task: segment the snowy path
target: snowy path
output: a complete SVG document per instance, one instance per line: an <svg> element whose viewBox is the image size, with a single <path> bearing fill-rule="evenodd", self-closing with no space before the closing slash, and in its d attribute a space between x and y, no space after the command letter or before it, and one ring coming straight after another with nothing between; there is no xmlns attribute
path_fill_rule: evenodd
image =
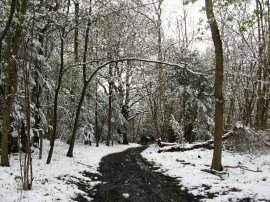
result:
<svg viewBox="0 0 270 202"><path fill-rule="evenodd" d="M100 169L102 176L98 180L103 182L95 187L96 191L92 190L88 190L89 196L97 202L123 202L121 201L152 202L156 201L161 202L187 201L190 202L199 200L186 192L181 190L181 187L177 186L178 183L174 178L168 177L154 171L154 168L142 158L140 154L145 148L144 147L132 148L120 153L112 154L104 158L103 158ZM88 201L82 196L78 196L77 201ZM87 193L87 186L83 187Z"/></svg>

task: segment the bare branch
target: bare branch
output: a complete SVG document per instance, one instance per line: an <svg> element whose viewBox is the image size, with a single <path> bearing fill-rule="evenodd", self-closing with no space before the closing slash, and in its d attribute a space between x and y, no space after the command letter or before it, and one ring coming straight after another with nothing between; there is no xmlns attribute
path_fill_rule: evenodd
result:
<svg viewBox="0 0 270 202"><path fill-rule="evenodd" d="M207 76L209 75L202 72L199 72L192 70L189 68L188 67L189 64L188 63L180 62L179 64L175 63L172 63L164 61L153 60L149 59L133 58L121 58L119 59L111 60L104 63L96 68L97 69L93 72L93 76L101 69L102 69L108 65L113 63L124 62L133 62L131 61L137 62L135 61L139 62L152 63L157 64L168 65L166 66L177 67L186 70L190 73L196 75ZM89 61L89 62L73 64L68 67L67 68L66 70L71 68L71 67L84 65L97 63L99 61ZM88 79L91 80L92 74L91 77Z"/></svg>

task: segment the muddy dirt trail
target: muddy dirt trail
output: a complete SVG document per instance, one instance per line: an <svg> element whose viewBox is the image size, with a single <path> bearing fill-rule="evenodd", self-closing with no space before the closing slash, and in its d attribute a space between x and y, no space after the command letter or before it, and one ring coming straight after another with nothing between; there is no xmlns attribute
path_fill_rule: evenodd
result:
<svg viewBox="0 0 270 202"><path fill-rule="evenodd" d="M152 165L145 161L140 154L146 147L140 147L138 148L131 148L123 152L109 155L103 158L100 167L101 176L97 179L97 176L93 177L91 174L86 172L85 175L102 182L102 183L91 189L90 189L85 185L81 187L96 202L188 202L199 201L195 197L189 194L185 191L182 191L180 186L176 185L180 183L173 178L163 175L155 170ZM78 196L76 200L82 202L88 200L82 196Z"/></svg>

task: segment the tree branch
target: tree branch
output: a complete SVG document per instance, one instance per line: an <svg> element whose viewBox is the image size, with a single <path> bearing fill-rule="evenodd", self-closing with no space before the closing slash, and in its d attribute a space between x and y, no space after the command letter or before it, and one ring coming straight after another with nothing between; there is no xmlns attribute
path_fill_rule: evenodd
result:
<svg viewBox="0 0 270 202"><path fill-rule="evenodd" d="M15 13L16 1L17 0L12 0L10 8L10 12L8 20L4 29L1 35L0 36L0 43L1 43L8 31L10 27L13 17L14 13Z"/></svg>
<svg viewBox="0 0 270 202"><path fill-rule="evenodd" d="M176 67L187 70L190 73L196 75L208 76L209 75L202 72L200 72L194 71L189 68L188 67L189 64L188 63L180 62L179 64L175 63L172 63L164 61L153 60L149 59L135 58L122 58L118 59L112 60L106 62L101 65L99 65L93 73L93 76L91 74L91 77L93 77L100 69L102 69L108 65L113 63L124 62L133 62L131 61L137 62L135 61L139 62L152 63L157 64L168 65L166 66ZM79 63L73 64L67 67L66 71L71 68L75 66L80 66L89 64L93 64L101 61L98 61L94 60L94 61L85 62L83 63ZM88 79L90 80L93 78L90 78Z"/></svg>

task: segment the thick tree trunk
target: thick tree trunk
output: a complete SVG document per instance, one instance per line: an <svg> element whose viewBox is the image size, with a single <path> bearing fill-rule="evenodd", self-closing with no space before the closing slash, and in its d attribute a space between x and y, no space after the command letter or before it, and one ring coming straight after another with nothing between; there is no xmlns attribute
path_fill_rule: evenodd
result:
<svg viewBox="0 0 270 202"><path fill-rule="evenodd" d="M221 171L223 170L222 161L222 146L223 124L223 107L224 103L223 96L223 50L222 43L217 23L214 16L212 0L205 0L206 12L209 25L210 25L213 43L214 43L216 60L215 77L215 124L214 145L214 149L212 162L211 169L218 170L216 171Z"/></svg>
<svg viewBox="0 0 270 202"><path fill-rule="evenodd" d="M15 12L16 4L16 0L12 0L10 8L10 11L9 16L4 29L0 36L0 66L2 62L2 41L3 41L5 37L8 32L11 25L12 19L13 21L13 16Z"/></svg>
<svg viewBox="0 0 270 202"><path fill-rule="evenodd" d="M263 66L264 64L263 73L263 102L262 117L262 128L263 130L267 128L268 117L269 107L269 93L270 93L269 89L270 85L269 86L269 81L270 65L269 67L270 61L269 62L270 55L269 57L270 51L270 46L269 48L270 43L269 38L270 40L270 21L269 17L270 11L270 5L269 0L264 2L264 10L266 11L262 11L261 14L262 17L264 22L263 33L264 52L263 57Z"/></svg>
<svg viewBox="0 0 270 202"><path fill-rule="evenodd" d="M8 139L10 131L10 115L13 105L17 88L18 79L17 72L17 63L15 58L17 58L19 47L21 42L22 34L22 25L24 21L24 16L26 12L27 6L27 0L23 0L19 2L17 2L16 8L16 17L18 18L18 22L16 24L15 30L14 34L9 32L6 34L7 38L6 40L7 44L7 48L5 49L4 60L6 64L4 68L5 78L5 93L3 105L3 124L1 144L1 166L9 166L8 151ZM10 12L14 12L12 8ZM11 19L12 21L12 16Z"/></svg>
<svg viewBox="0 0 270 202"><path fill-rule="evenodd" d="M265 36L264 30L263 11L262 4L263 3L258 0L256 0L256 8L258 12L257 18L258 32L258 46L259 44L258 52L258 58L259 60L257 74L257 102L256 121L256 129L258 130L263 129L264 101L265 103L264 92L264 87L265 85L263 81L264 73L265 73L264 69L266 68L265 63L265 58L264 54L265 48L264 34Z"/></svg>

